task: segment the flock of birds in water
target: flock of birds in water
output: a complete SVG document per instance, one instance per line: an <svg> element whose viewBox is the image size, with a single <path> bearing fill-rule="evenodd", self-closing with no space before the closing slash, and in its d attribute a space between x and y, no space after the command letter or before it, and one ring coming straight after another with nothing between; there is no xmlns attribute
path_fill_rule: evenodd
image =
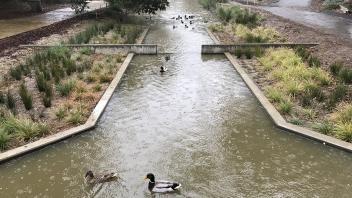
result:
<svg viewBox="0 0 352 198"><path fill-rule="evenodd" d="M145 180L149 180L148 185L148 190L153 193L168 193L177 191L181 186L181 184L177 182L168 181L164 180L156 180L154 175L155 174L149 173L145 176ZM118 175L116 172L112 172L103 174L95 174L91 171L88 171L85 175L85 180L88 185L95 185L103 183L108 182L114 181L119 179ZM182 16L178 15L177 17L172 17L171 19L178 21L179 21L182 25L183 23L185 28L189 28L188 24L191 25L195 22L191 19L194 19L194 15L186 15ZM162 65L160 68L160 72L163 73L167 71L167 70L166 66ZM170 59L170 55L166 55L165 60L167 63ZM173 29L177 28L177 26L173 24Z"/></svg>
<svg viewBox="0 0 352 198"><path fill-rule="evenodd" d="M183 15L185 16L178 15L177 17L173 17L170 19L174 20L179 21L182 25L183 23L185 28L189 28L190 26L194 24L194 20L192 20L196 17L193 15ZM167 71L167 67L163 65L160 68L160 73L163 73ZM165 58L165 59L167 63L170 59L170 55L166 55ZM175 25L173 25L173 29L175 29L178 27ZM191 28L194 29L194 27Z"/></svg>

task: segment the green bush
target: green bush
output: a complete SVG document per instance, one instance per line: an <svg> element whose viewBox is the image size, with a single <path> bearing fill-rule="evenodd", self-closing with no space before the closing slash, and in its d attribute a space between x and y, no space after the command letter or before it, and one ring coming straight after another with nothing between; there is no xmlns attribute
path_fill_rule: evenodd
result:
<svg viewBox="0 0 352 198"><path fill-rule="evenodd" d="M268 42L268 40L264 38L260 37L262 36L251 34L253 33L248 33L244 38L244 40L248 43L264 43Z"/></svg>
<svg viewBox="0 0 352 198"><path fill-rule="evenodd" d="M311 56L309 56L308 61L309 66L312 67L320 67L321 66L321 62L320 61L317 57Z"/></svg>
<svg viewBox="0 0 352 198"><path fill-rule="evenodd" d="M239 59L242 57L243 51L241 48L239 48L235 49L235 53L234 51L235 56Z"/></svg>
<svg viewBox="0 0 352 198"><path fill-rule="evenodd" d="M330 69L331 73L335 76L337 76L343 67L343 64L340 62L334 62L334 63L330 65Z"/></svg>
<svg viewBox="0 0 352 198"><path fill-rule="evenodd" d="M91 48L85 47L81 49L80 52L82 54L86 55L90 55L94 52L93 51Z"/></svg>
<svg viewBox="0 0 352 198"><path fill-rule="evenodd" d="M304 87L304 92L303 94L312 100L315 99L320 102L324 100L325 98L325 96L322 90L318 85L312 84L306 84Z"/></svg>
<svg viewBox="0 0 352 198"><path fill-rule="evenodd" d="M340 4L341 5L342 5L344 1L342 0L324 0L323 4L324 8L329 9L338 9Z"/></svg>
<svg viewBox="0 0 352 198"><path fill-rule="evenodd" d="M96 84L93 88L94 92L98 92L102 90L102 86L100 84Z"/></svg>
<svg viewBox="0 0 352 198"><path fill-rule="evenodd" d="M340 76L341 81L347 84L348 84L352 83L352 70L346 68L342 68L344 69L341 69L339 73L339 78Z"/></svg>
<svg viewBox="0 0 352 198"><path fill-rule="evenodd" d="M339 84L333 91L330 95L328 104L330 107L334 107L337 103L343 100L347 94L348 89L347 88L345 85L341 84Z"/></svg>
<svg viewBox="0 0 352 198"><path fill-rule="evenodd" d="M80 110L76 110L72 112L71 112L68 117L67 119L67 123L68 122L75 125L79 124L83 124L84 122L84 115L82 111Z"/></svg>
<svg viewBox="0 0 352 198"><path fill-rule="evenodd" d="M4 104L6 101L5 96L1 91L0 93L0 104Z"/></svg>
<svg viewBox="0 0 352 198"><path fill-rule="evenodd" d="M55 113L56 117L60 120L62 120L66 115L66 109L64 107L60 107L60 109L59 107Z"/></svg>
<svg viewBox="0 0 352 198"><path fill-rule="evenodd" d="M19 93L19 94L26 109L29 110L33 108L33 104L32 95L28 92L27 88L23 82L20 86Z"/></svg>
<svg viewBox="0 0 352 198"><path fill-rule="evenodd" d="M282 91L278 90L279 89L271 88L272 87L265 89L265 95L268 97L269 101L277 103L281 103L279 102L283 101L283 98Z"/></svg>
<svg viewBox="0 0 352 198"><path fill-rule="evenodd" d="M292 110L293 106L293 105L290 101L282 100L284 101L280 102L279 107L279 111L284 114L290 114Z"/></svg>
<svg viewBox="0 0 352 198"><path fill-rule="evenodd" d="M348 142L352 142L352 123L341 123L340 125L339 123L335 129L336 136L341 139Z"/></svg>
<svg viewBox="0 0 352 198"><path fill-rule="evenodd" d="M300 126L301 126L305 123L301 120L296 118L294 118L290 120L289 123Z"/></svg>
<svg viewBox="0 0 352 198"><path fill-rule="evenodd" d="M0 128L0 150L5 150L7 147L7 145L11 137L3 128Z"/></svg>
<svg viewBox="0 0 352 198"><path fill-rule="evenodd" d="M332 123L328 122L325 121L325 122L320 123L315 125L313 128L319 132L323 134L328 135L332 134L334 130L334 125Z"/></svg>
<svg viewBox="0 0 352 198"><path fill-rule="evenodd" d="M245 48L243 51L244 54L247 59L252 59L253 55L253 52L251 48Z"/></svg>
<svg viewBox="0 0 352 198"><path fill-rule="evenodd" d="M56 86L56 90L58 91L61 96L68 96L75 87L76 83L76 81L72 80L68 80L70 81L60 83Z"/></svg>
<svg viewBox="0 0 352 198"><path fill-rule="evenodd" d="M44 123L37 123L32 121L32 120L25 118L17 118L13 116L9 116L3 124L3 127L4 131L11 135L13 135L21 139L26 141L38 136L45 134L50 131L49 130L48 126Z"/></svg>
<svg viewBox="0 0 352 198"><path fill-rule="evenodd" d="M209 10L214 9L216 8L217 0L199 0L199 2L205 9Z"/></svg>
<svg viewBox="0 0 352 198"><path fill-rule="evenodd" d="M18 67L14 67L10 68L10 73L11 77L17 80L21 80L22 76L22 72L21 68L17 66Z"/></svg>
<svg viewBox="0 0 352 198"><path fill-rule="evenodd" d="M8 109L15 110L16 106L15 100L13 96L10 92L9 90L7 93L6 101Z"/></svg>
<svg viewBox="0 0 352 198"><path fill-rule="evenodd" d="M310 52L306 50L306 49L302 47L299 47L295 49L297 55L299 55L303 60L307 60L310 56Z"/></svg>

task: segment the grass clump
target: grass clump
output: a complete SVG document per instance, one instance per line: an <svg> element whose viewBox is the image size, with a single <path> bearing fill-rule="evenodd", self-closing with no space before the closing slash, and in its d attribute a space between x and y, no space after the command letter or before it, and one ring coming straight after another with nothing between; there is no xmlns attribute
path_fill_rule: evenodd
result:
<svg viewBox="0 0 352 198"><path fill-rule="evenodd" d="M342 68L344 69L341 69L339 73L339 77L341 81L347 84L351 84L352 82L352 70L347 68Z"/></svg>
<svg viewBox="0 0 352 198"><path fill-rule="evenodd" d="M289 115L291 113L293 106L293 105L290 101L286 100L284 100L280 102L279 106L279 110L281 113Z"/></svg>
<svg viewBox="0 0 352 198"><path fill-rule="evenodd" d="M6 101L5 96L1 91L0 93L0 104L5 104Z"/></svg>
<svg viewBox="0 0 352 198"><path fill-rule="evenodd" d="M283 101L283 96L281 91L271 87L270 87L265 90L265 94L271 102L277 103L281 103L279 102Z"/></svg>
<svg viewBox="0 0 352 198"><path fill-rule="evenodd" d="M199 2L203 7L204 8L208 10L211 10L216 8L216 4L219 2L216 0L199 0Z"/></svg>
<svg viewBox="0 0 352 198"><path fill-rule="evenodd" d="M66 116L66 108L64 107L60 107L56 110L55 114L58 119L61 120Z"/></svg>
<svg viewBox="0 0 352 198"><path fill-rule="evenodd" d="M330 72L335 76L337 76L343 67L343 64L340 62L334 62L334 63L330 65Z"/></svg>
<svg viewBox="0 0 352 198"><path fill-rule="evenodd" d="M219 32L224 31L224 25L220 23L213 23L209 25L208 28L213 32Z"/></svg>
<svg viewBox="0 0 352 198"><path fill-rule="evenodd" d="M313 128L314 129L319 132L323 134L328 135L333 134L334 130L334 124L333 124L329 122L326 121L315 125Z"/></svg>
<svg viewBox="0 0 352 198"><path fill-rule="evenodd" d="M75 87L76 83L76 81L72 80L68 80L70 81L60 83L56 86L56 90L58 91L61 96L68 96Z"/></svg>
<svg viewBox="0 0 352 198"><path fill-rule="evenodd" d="M335 107L336 104L341 101L346 97L347 93L348 90L346 86L342 84L339 84L333 91L330 95L329 97L328 106L331 107Z"/></svg>
<svg viewBox="0 0 352 198"><path fill-rule="evenodd" d="M3 124L3 127L4 131L11 135L13 135L22 140L27 141L35 137L40 136L49 132L49 130L48 126L44 123L37 123L27 118L17 118L13 116L9 116Z"/></svg>
<svg viewBox="0 0 352 198"><path fill-rule="evenodd" d="M14 111L16 107L15 99L14 98L10 91L7 92L6 103L8 108Z"/></svg>
<svg viewBox="0 0 352 198"><path fill-rule="evenodd" d="M335 129L336 136L341 139L348 142L352 142L352 123L341 123L340 125L339 123Z"/></svg>
<svg viewBox="0 0 352 198"><path fill-rule="evenodd" d="M75 125L79 124L83 124L85 119L83 111L81 109L77 109L73 111L68 115L67 122Z"/></svg>
<svg viewBox="0 0 352 198"><path fill-rule="evenodd" d="M21 67L17 66L18 67L12 67L10 70L10 76L15 79L17 80L21 80L22 76L22 71Z"/></svg>
<svg viewBox="0 0 352 198"><path fill-rule="evenodd" d="M19 93L19 94L26 109L27 110L29 110L33 108L33 102L32 95L28 92L27 88L23 82L20 86Z"/></svg>
<svg viewBox="0 0 352 198"><path fill-rule="evenodd" d="M7 147L9 140L10 142L11 136L2 128L0 128L0 150L5 150Z"/></svg>
<svg viewBox="0 0 352 198"><path fill-rule="evenodd" d="M253 29L252 30L246 26L241 24L239 24L235 26L234 31L235 35L241 38L245 41L249 43L257 43L274 42L280 39L279 33L274 29L273 28L260 26Z"/></svg>

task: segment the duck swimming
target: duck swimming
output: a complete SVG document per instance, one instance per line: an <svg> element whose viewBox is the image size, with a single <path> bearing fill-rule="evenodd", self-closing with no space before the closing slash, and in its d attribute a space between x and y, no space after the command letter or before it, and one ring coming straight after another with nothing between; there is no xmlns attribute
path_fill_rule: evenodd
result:
<svg viewBox="0 0 352 198"><path fill-rule="evenodd" d="M166 61L169 61L170 59L170 55L166 55L165 58Z"/></svg>
<svg viewBox="0 0 352 198"><path fill-rule="evenodd" d="M85 179L86 183L92 185L100 183L109 182L117 179L118 177L117 173L113 172L105 174L95 175L94 175L92 171L88 171L85 176Z"/></svg>
<svg viewBox="0 0 352 198"><path fill-rule="evenodd" d="M167 71L167 68L165 66L161 66L160 68L160 72L163 73Z"/></svg>
<svg viewBox="0 0 352 198"><path fill-rule="evenodd" d="M149 172L145 178L145 179L149 179L148 188L150 192L157 193L169 193L177 191L181 186L181 184L176 182L164 181L158 180L160 181L156 181L155 178L154 174L150 173Z"/></svg>

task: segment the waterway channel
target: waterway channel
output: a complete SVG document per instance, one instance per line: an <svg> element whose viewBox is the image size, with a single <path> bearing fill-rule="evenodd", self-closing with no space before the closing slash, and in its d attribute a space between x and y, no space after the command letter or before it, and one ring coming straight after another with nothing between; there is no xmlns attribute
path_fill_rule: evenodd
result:
<svg viewBox="0 0 352 198"><path fill-rule="evenodd" d="M269 6L262 6L261 8L265 10L269 11L274 14L308 26L322 30L328 33L332 33L344 38L351 39L352 37L352 18L346 18L332 14L329 14L325 12L316 12L312 11L310 7L311 3L311 0L281 0L276 3L274 3Z"/></svg>
<svg viewBox="0 0 352 198"><path fill-rule="evenodd" d="M200 56L200 44L213 43L205 31L204 21L211 20L211 16L198 5L197 0L173 0L169 9L155 17L145 43L155 43L163 47L163 51L172 52L171 60L165 63L162 56L138 56L134 58L99 123L96 129L1 165L0 170L0 197L184 197L350 197L352 190L352 155L277 129L231 65L222 55L214 56ZM151 195L143 178L148 172L153 172L157 178L177 180L184 185L180 192L172 195ZM87 170L116 170L123 180L90 188L85 185L83 177ZM178 27L173 29L174 21L171 17L190 13L196 14L196 24L187 29L177 23ZM161 75L158 68L161 64L166 64L169 70Z"/></svg>

